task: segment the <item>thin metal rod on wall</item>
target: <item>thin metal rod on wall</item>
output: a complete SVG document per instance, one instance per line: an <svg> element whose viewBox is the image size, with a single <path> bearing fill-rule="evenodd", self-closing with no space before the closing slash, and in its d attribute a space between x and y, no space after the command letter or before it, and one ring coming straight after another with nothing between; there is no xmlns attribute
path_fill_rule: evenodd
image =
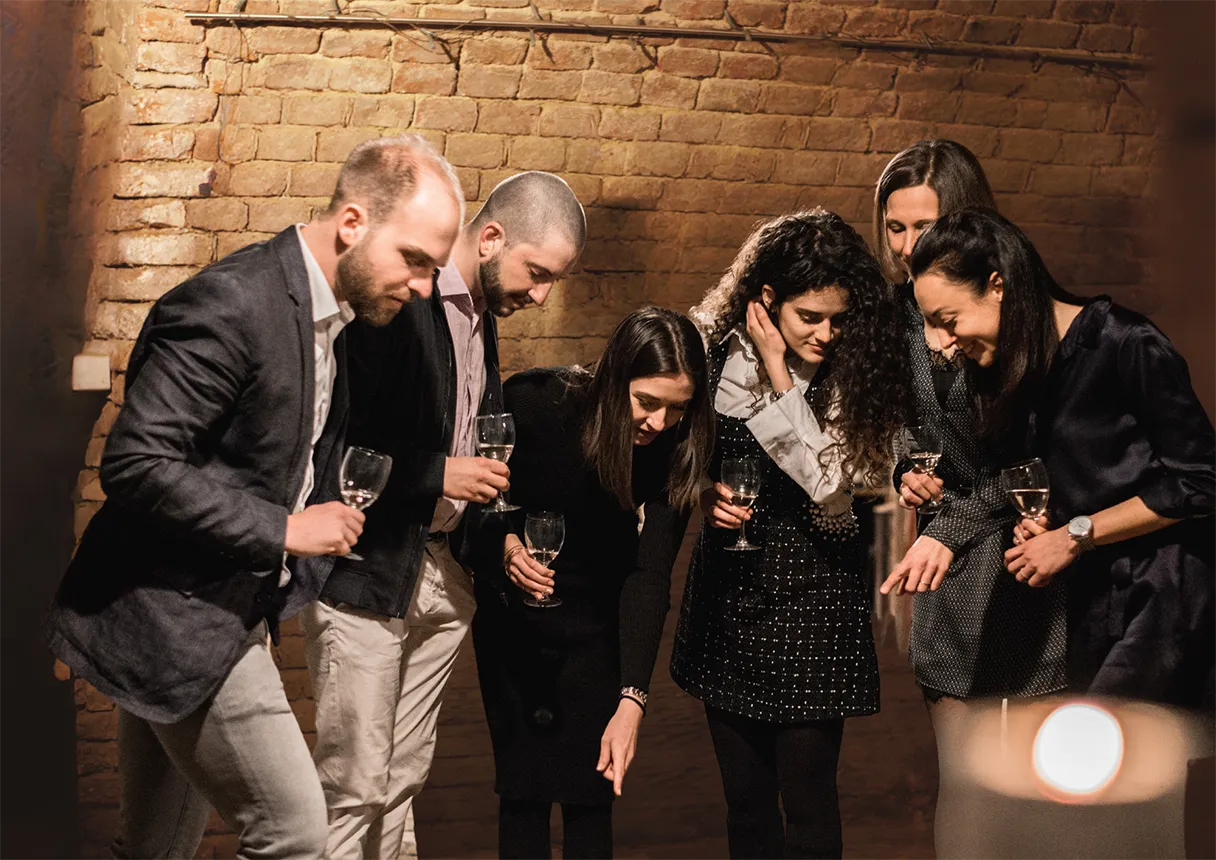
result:
<svg viewBox="0 0 1216 860"><path fill-rule="evenodd" d="M1103 56L1087 52L951 42L925 42L851 37L846 35L788 33L747 28L734 29L690 28L667 26L598 24L578 22L432 19L347 15L335 16L229 13L187 13L186 17L195 24L224 24L250 26L363 27L409 28L425 31L504 31L609 36L710 39L714 40L828 44L846 48L908 53L997 58L1123 70L1148 70L1152 64L1146 60L1125 55Z"/></svg>

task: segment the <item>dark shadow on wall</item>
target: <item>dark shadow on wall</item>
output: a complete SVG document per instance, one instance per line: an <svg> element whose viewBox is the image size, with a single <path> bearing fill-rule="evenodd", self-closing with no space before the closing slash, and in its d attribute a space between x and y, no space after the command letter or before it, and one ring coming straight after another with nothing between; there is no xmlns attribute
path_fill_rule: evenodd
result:
<svg viewBox="0 0 1216 860"><path fill-rule="evenodd" d="M75 101L72 38L78 3L0 2L0 95L3 118L0 146L0 395L0 590L0 736L2 740L0 855L7 857L79 857L73 695L71 685L54 679L40 624L73 547L73 492L94 421L105 399L101 393L71 392L71 362L82 343L87 279L72 262L86 260L87 248L73 247L68 238L68 219L79 107Z"/></svg>

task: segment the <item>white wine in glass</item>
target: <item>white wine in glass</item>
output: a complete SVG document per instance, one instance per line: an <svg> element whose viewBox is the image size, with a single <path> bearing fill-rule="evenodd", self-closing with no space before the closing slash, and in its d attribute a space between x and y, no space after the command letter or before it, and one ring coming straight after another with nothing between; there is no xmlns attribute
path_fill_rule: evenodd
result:
<svg viewBox="0 0 1216 860"><path fill-rule="evenodd" d="M528 514L525 523L525 542L529 555L542 565L549 567L557 557L564 543L565 531L564 517L559 513L543 512L535 514ZM554 595L544 595L538 599L528 594L522 600L527 606L542 608L561 606L562 601Z"/></svg>
<svg viewBox="0 0 1216 860"><path fill-rule="evenodd" d="M942 457L942 444L940 434L935 426L926 424L906 427L902 438L904 457L912 463L915 471L934 476L936 468ZM921 511L931 512L940 510L943 502L939 499L932 499L918 506Z"/></svg>
<svg viewBox="0 0 1216 860"><path fill-rule="evenodd" d="M1049 478L1045 464L1037 457L1001 470L1001 484L1014 506L1025 519L1036 519L1046 513L1050 495L1050 487Z"/></svg>
<svg viewBox="0 0 1216 860"><path fill-rule="evenodd" d="M383 491L391 471L392 459L387 455L365 448L352 446L347 451L343 459L340 472L340 492L344 504L361 512L375 502ZM359 555L351 551L345 557L359 561L365 560Z"/></svg>
<svg viewBox="0 0 1216 860"><path fill-rule="evenodd" d="M476 416L476 447L480 455L496 461L506 463L513 451L515 440L515 427L513 417L510 413L502 413ZM519 510L518 506L508 504L500 493L495 502L485 509L497 513L503 513Z"/></svg>
<svg viewBox="0 0 1216 860"><path fill-rule="evenodd" d="M750 509L759 496L762 480L762 470L759 461L754 458L723 460L721 470L721 480L732 492L731 505ZM724 548L730 551L743 551L760 550L759 546L748 541L745 531L746 520L740 523L739 537L735 543Z"/></svg>

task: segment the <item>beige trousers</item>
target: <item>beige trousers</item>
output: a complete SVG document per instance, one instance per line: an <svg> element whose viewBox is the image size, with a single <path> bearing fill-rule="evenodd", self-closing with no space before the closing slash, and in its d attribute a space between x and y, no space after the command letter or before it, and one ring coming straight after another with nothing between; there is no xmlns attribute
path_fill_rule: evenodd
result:
<svg viewBox="0 0 1216 860"><path fill-rule="evenodd" d="M471 577L453 558L446 542L429 541L426 546L417 583L406 617L398 620L343 605L316 601L301 614L307 661L316 703L317 743L313 755L328 809L329 831L326 858L393 858L415 855L411 802L425 783L432 762L438 716L444 690L475 610Z"/></svg>

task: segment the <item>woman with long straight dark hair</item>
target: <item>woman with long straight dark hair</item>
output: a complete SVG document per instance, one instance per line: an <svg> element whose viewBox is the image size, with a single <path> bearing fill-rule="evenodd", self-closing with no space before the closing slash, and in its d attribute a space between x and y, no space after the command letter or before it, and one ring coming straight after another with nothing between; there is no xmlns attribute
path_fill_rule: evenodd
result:
<svg viewBox="0 0 1216 860"><path fill-rule="evenodd" d="M983 434L1025 439L1026 451L1043 459L1051 482L1047 524L1022 519L1004 558L1011 578L1033 590L1063 579L1068 597L1068 681L1073 690L1211 709L1213 701L1214 506L1216 502L1216 444L1211 423L1193 392L1186 364L1166 336L1147 319L1102 297L1082 301L1058 287L1030 242L1015 226L991 211L967 210L941 218L919 241L909 261L922 314L947 343L956 343L975 370L975 398Z"/></svg>
<svg viewBox="0 0 1216 860"><path fill-rule="evenodd" d="M870 602L852 496L854 480L876 484L889 480L892 439L902 423L907 387L897 311L880 269L857 232L836 215L821 209L780 216L761 225L743 245L729 271L692 312L709 343L711 394L716 416L715 450L701 504L705 516L689 571L670 668L677 685L704 703L725 792L730 853L733 858L841 857L842 845L836 773L845 717L876 713L879 707L878 667L870 622ZM762 478L751 510L739 506L745 488L727 486L732 461L754 461ZM743 522L748 540L760 549L732 551Z"/></svg>
<svg viewBox="0 0 1216 860"><path fill-rule="evenodd" d="M900 285L908 359L913 374L916 406L911 423L936 427L943 453L932 475L923 472L906 459L897 462L894 476L903 506L917 508L917 540L880 589L914 594L909 645L909 660L924 695L936 737L941 777L936 807L935 840L938 857L955 856L966 848L954 842L965 829L955 818L967 812L959 803L966 788L954 783L960 731L970 704L988 697L1026 697L1050 693L1065 687L1065 602L1062 584L1043 590L1025 589L1006 574L1003 556L1011 538L1015 514L1000 483L1003 439L982 435L973 397L974 378L958 345L941 345L938 332L924 321L913 294L907 263L920 236L942 216L970 207L995 210L995 202L979 160L964 146L948 139L918 142L895 156L882 173L875 191L875 228L880 258L891 281ZM938 510L926 513L920 506L934 499Z"/></svg>
<svg viewBox="0 0 1216 860"><path fill-rule="evenodd" d="M650 308L631 313L617 326L593 370L571 367L530 370L513 376L504 384L504 402L515 421L511 500L521 508L502 542L500 560L477 571L478 612L473 623L473 639L496 764L495 788L500 796L499 849L501 858L549 857L551 804L562 804L565 858L608 857L612 854L611 801L619 794L632 759L669 600L670 573L707 466L713 439L705 354L699 334L689 319L668 309ZM524 548L526 514L554 513L564 517L565 538L555 561L546 568ZM561 599L560 607L531 606L527 599L553 595Z"/></svg>

